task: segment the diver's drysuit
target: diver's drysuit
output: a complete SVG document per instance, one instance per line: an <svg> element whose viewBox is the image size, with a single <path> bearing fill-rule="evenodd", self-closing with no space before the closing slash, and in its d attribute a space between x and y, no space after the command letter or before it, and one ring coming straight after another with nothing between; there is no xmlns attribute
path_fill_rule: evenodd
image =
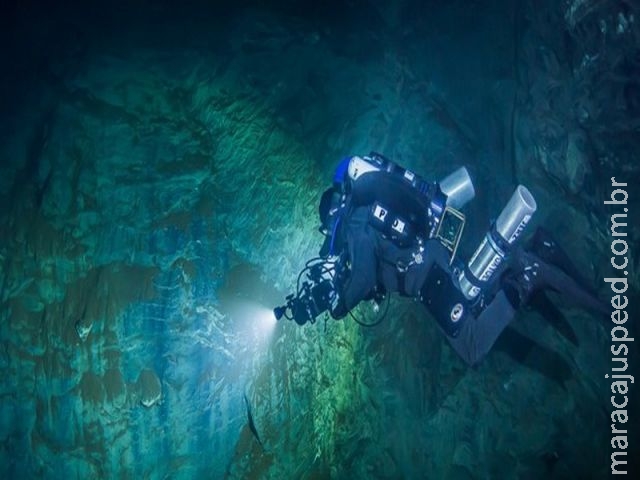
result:
<svg viewBox="0 0 640 480"><path fill-rule="evenodd" d="M353 157L343 160L336 171L333 187L325 192L320 203L321 230L327 235L320 257L330 258L334 269L331 282L334 293L328 296L328 309L334 318L342 318L361 301L383 293L396 292L403 296L418 298L436 319L451 345L468 364L473 365L486 355L500 334L513 318L518 308L526 303L536 289L552 288L577 305L606 313L606 308L591 291L572 278L577 276L567 257L547 233L540 229L534 234L531 251L514 244L535 209L535 202L528 192L518 189L512 198L520 209L507 206L466 266L454 258L459 237L453 242L442 233L448 211L458 212L475 194L466 169L460 169L439 183L430 183L373 152L369 157Z"/></svg>

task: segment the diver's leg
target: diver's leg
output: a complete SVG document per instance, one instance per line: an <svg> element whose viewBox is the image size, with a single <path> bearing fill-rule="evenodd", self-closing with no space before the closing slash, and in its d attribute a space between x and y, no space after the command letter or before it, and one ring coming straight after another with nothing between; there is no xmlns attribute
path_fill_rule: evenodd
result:
<svg viewBox="0 0 640 480"><path fill-rule="evenodd" d="M568 275L558 268L552 265L542 263L539 273L542 284L556 291L573 306L599 313L607 314L611 311L605 303L589 292Z"/></svg>
<svg viewBox="0 0 640 480"><path fill-rule="evenodd" d="M573 263L565 251L553 237L551 233L542 227L538 227L535 232L530 242L530 246L526 249L533 253L546 263L554 265L562 270L570 277L584 290L591 295L596 296L596 292L589 282Z"/></svg>
<svg viewBox="0 0 640 480"><path fill-rule="evenodd" d="M338 279L338 305L331 311L333 318L342 318L361 301L367 297L377 285L375 247L376 243L375 232L368 227L368 209L356 209L349 220L346 229L347 248L350 266L345 278Z"/></svg>
<svg viewBox="0 0 640 480"><path fill-rule="evenodd" d="M457 353L468 365L473 366L487 354L500 334L512 320L515 314L515 310L501 289L476 318L472 313L467 314L463 324L455 337L450 336L445 333L447 339ZM420 290L424 285L434 265L438 265L443 271L451 273L449 262L449 252L436 240L425 242L425 249L423 263L417 265L414 275L408 276L408 290L410 294L418 295Z"/></svg>
<svg viewBox="0 0 640 480"><path fill-rule="evenodd" d="M561 295L565 301L574 306L600 313L607 314L610 310L605 303L601 301L592 293L586 289L560 268L544 261L535 254L521 250L517 250L514 255L514 271L505 280L505 288L512 286L518 290L520 304L526 303L534 292L543 289L552 289Z"/></svg>
<svg viewBox="0 0 640 480"><path fill-rule="evenodd" d="M489 304L480 314L477 318L469 315L456 337L445 336L453 348L468 365L472 366L479 362L490 350L500 334L514 318L515 310L501 289Z"/></svg>

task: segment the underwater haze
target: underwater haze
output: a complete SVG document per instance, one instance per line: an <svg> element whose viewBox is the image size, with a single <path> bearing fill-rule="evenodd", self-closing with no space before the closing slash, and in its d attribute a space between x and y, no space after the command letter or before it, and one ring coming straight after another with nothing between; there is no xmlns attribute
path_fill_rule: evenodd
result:
<svg viewBox="0 0 640 480"><path fill-rule="evenodd" d="M433 182L466 165L477 193L469 209L459 255L468 259L518 183L528 186L539 205L526 234L541 224L555 233L585 277L606 300L612 291L602 279L612 276L610 217L611 176L628 183L629 332L636 335L640 282L640 132L640 4L630 0L398 0L183 2L137 1L49 5L12 1L0 16L2 77L0 98L0 478L237 479L471 479L608 478L611 472L610 322L551 298L562 323L557 326L531 310L523 310L480 365L469 369L450 347L433 319L419 303L394 296L384 322L368 329L347 318L299 326L271 314L296 287L297 274L322 246L317 205L342 157L376 151ZM629 396L629 476L640 453L638 393ZM629 344L629 369L637 366L637 348Z"/></svg>

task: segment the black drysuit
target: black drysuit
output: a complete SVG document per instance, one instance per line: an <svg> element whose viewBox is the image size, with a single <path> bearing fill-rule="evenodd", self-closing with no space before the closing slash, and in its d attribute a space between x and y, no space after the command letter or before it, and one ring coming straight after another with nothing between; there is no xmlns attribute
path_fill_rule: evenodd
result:
<svg viewBox="0 0 640 480"><path fill-rule="evenodd" d="M340 236L343 240L349 267L347 274L338 281L339 303L332 313L337 318L341 318L361 301L371 297L375 288L380 285L389 293L396 292L404 296L418 298L435 265L451 276L450 254L440 242L434 239L425 241L421 255L416 259L416 246L400 247L385 237L369 223L370 206L361 206L353 209L342 220ZM487 304L481 308L467 309L456 336L446 335L447 340L467 364L474 365L487 354L500 334L512 320L520 304L525 302L534 290L551 287L573 304L606 313L606 307L589 291L558 267L541 259L537 254L515 248L510 265L496 285L493 294L486 294ZM537 232L533 239L546 244ZM559 249L553 244L555 258L559 257Z"/></svg>

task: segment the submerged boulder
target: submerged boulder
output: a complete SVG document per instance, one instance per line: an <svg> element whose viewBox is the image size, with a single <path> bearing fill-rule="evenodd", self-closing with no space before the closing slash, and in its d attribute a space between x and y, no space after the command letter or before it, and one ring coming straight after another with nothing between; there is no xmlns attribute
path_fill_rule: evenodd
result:
<svg viewBox="0 0 640 480"><path fill-rule="evenodd" d="M136 390L140 403L145 407L149 408L157 404L161 400L162 394L162 389L160 380L154 371L147 369L141 371L136 383Z"/></svg>

